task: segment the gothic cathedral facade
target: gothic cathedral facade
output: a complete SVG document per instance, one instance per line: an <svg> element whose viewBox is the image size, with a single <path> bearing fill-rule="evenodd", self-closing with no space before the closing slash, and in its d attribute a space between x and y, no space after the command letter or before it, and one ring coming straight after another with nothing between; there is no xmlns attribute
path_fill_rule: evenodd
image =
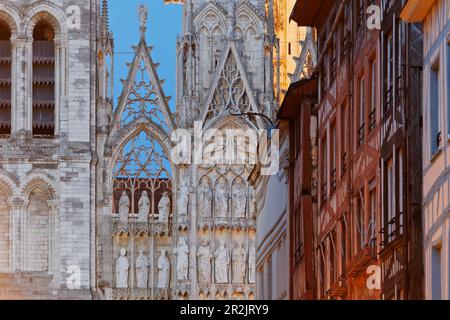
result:
<svg viewBox="0 0 450 320"><path fill-rule="evenodd" d="M261 190L255 190L247 183L254 165L234 162L215 164L173 161L174 136L181 130L189 132L199 128L206 134L215 135L214 130L267 128L264 116L273 119L277 109L274 90L274 47L276 43L271 0L236 0L183 0L183 28L177 43L176 97L172 111L158 75L145 34L147 26L147 8L139 7L140 33L121 96L114 103L114 40L108 24L108 4L106 0L23 0L0 2L0 239L0 297L11 298L159 299L253 299L255 295L256 237L256 218L259 204L264 196ZM239 149L233 140L225 143ZM213 141L209 135L203 141ZM209 148L207 142L201 152Z"/></svg>

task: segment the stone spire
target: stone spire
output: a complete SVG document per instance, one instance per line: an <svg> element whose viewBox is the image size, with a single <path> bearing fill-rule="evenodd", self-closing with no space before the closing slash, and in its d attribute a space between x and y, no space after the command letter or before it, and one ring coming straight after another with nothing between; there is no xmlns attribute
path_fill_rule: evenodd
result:
<svg viewBox="0 0 450 320"><path fill-rule="evenodd" d="M270 36L274 37L275 36L274 17L273 5L274 6L273 0L269 0L268 10L267 23L267 28L266 33Z"/></svg>
<svg viewBox="0 0 450 320"><path fill-rule="evenodd" d="M109 34L110 29L109 28L109 19L108 4L108 0L102 0L102 36L105 37Z"/></svg>
<svg viewBox="0 0 450 320"><path fill-rule="evenodd" d="M192 34L193 30L193 7L192 0L186 0L185 9L185 33L188 34Z"/></svg>

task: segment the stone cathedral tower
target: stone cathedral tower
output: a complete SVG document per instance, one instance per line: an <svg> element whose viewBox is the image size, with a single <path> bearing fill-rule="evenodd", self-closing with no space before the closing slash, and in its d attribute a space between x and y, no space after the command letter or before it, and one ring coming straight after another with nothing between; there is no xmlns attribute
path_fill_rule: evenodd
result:
<svg viewBox="0 0 450 320"><path fill-rule="evenodd" d="M96 67L95 63L97 31L100 7L99 1L89 0L5 0L0 3L0 123L0 298L90 298L93 276L92 251L95 235L92 223L95 219L92 203L95 196L91 178L95 172L95 151Z"/></svg>
<svg viewBox="0 0 450 320"><path fill-rule="evenodd" d="M184 4L183 27L182 35L178 41L177 106L177 125L182 128L201 127L208 142L208 131L217 129L223 132L229 129L242 130L265 128L269 125L261 114L271 119L275 109L273 75L273 52L275 40L273 23L272 0L266 8L266 0L185 0ZM191 272L189 297L197 299L253 299L255 292L255 256L257 201L258 190L252 190L248 182L248 178L253 168L252 164L240 164L236 161L228 161L215 165L199 164L180 166L180 179L189 182L190 198L188 228L174 237L180 237L184 232L189 239L191 247L195 252ZM225 144L238 154L239 145L227 136ZM211 276L209 262L204 257L212 252ZM229 256L229 260L220 258L222 253ZM236 114L246 114L251 116L236 116ZM203 150L209 149L206 142Z"/></svg>
<svg viewBox="0 0 450 320"><path fill-rule="evenodd" d="M188 0L183 3L183 31L177 42L177 65L176 110L171 110L157 73L157 64L152 60L150 47L145 36L147 25L147 8L139 7L141 38L134 49L135 53L117 106L111 106L105 98L102 119L108 124L104 130L97 130L97 141L105 144L97 149L97 210L96 283L100 298L111 299L253 299L255 292L255 264L256 198L257 190L251 190L247 180L254 166L232 162L210 165L188 162L176 163L172 157L175 144L171 137L181 129L192 132L194 127L203 131L236 129L241 131L267 127L264 118L254 115L259 113L271 118L274 110L273 73L273 52L274 38L271 12L266 12L265 0L223 1ZM252 116L236 116L235 113L248 113ZM231 139L232 149L239 149Z"/></svg>
<svg viewBox="0 0 450 320"><path fill-rule="evenodd" d="M4 1L0 3L0 298L156 299L253 299L255 292L255 231L259 190L252 190L247 181L254 165L232 162L210 165L195 162L179 164L173 160L173 134L180 129L191 133L195 126L203 131L234 129L243 130L267 127L264 117L272 118L275 110L273 79L274 26L270 0L266 10L266 0L184 0L183 31L177 42L177 82L175 107L172 111L157 72L158 64L152 60L150 39L146 39L147 8L139 7L140 33L122 92L115 105L113 96L114 52L113 35L109 28L107 0ZM237 152L241 146L232 139L225 143ZM211 136L204 136L205 141L211 142Z"/></svg>

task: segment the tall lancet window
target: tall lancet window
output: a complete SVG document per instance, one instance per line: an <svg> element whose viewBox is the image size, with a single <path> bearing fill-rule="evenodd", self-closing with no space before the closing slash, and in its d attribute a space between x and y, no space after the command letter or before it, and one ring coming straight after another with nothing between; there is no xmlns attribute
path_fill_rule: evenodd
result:
<svg viewBox="0 0 450 320"><path fill-rule="evenodd" d="M143 195L148 197L149 201L147 211L150 216L145 216L143 220L154 217L156 218L159 211L158 205L161 198L166 191L171 198L172 191L171 172L170 163L164 152L162 146L150 135L145 131L141 131L134 136L124 145L122 150L117 157L115 166L113 170L114 206L113 211L118 214L120 210L120 199L124 191L129 199L129 216L138 215L140 207L139 201Z"/></svg>
<svg viewBox="0 0 450 320"><path fill-rule="evenodd" d="M25 241L25 252L24 257L25 261L25 270L35 272L49 271L50 238L51 220L50 213L50 208L48 204L50 197L47 191L37 186L30 194L28 199L29 201L25 218L26 223L24 227Z"/></svg>
<svg viewBox="0 0 450 320"><path fill-rule="evenodd" d="M54 43L55 33L51 25L45 21L40 21L35 26L33 34L33 117L32 122L33 136L38 137L53 137L55 130L55 45Z"/></svg>
<svg viewBox="0 0 450 320"><path fill-rule="evenodd" d="M11 46L11 31L9 27L4 23L0 21L0 137L10 136L11 130L11 63L12 59Z"/></svg>
<svg viewBox="0 0 450 320"><path fill-rule="evenodd" d="M170 252L167 245L171 243L169 225L173 208L172 173L169 161L164 152L162 145L151 135L145 129L134 134L123 146L117 155L112 173L113 193L112 209L114 218L113 254L115 259L113 281L115 290L113 294L115 299L121 299L131 296L141 296L147 299L168 299L163 289L170 288Z"/></svg>

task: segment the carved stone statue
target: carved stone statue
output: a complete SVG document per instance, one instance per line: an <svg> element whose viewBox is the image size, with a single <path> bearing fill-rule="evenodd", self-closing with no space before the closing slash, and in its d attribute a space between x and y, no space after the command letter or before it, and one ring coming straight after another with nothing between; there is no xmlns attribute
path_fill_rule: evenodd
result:
<svg viewBox="0 0 450 320"><path fill-rule="evenodd" d="M127 191L123 191L121 196L119 200L119 222L123 223L127 223L129 214L130 201L126 192Z"/></svg>
<svg viewBox="0 0 450 320"><path fill-rule="evenodd" d="M171 205L169 195L168 197L168 192L164 192L162 197L159 202L158 206L158 210L159 214L158 219L159 222L163 222L167 223L169 218Z"/></svg>
<svg viewBox="0 0 450 320"><path fill-rule="evenodd" d="M120 254L116 261L116 288L128 288L128 278L129 268L130 266L128 260L126 256L126 251L125 247L120 249Z"/></svg>
<svg viewBox="0 0 450 320"><path fill-rule="evenodd" d="M227 7L228 14L227 15L227 34L229 38L232 38L234 35L235 26L236 22L235 17L235 2L234 0L230 0Z"/></svg>
<svg viewBox="0 0 450 320"><path fill-rule="evenodd" d="M205 283L210 283L211 281L211 267L212 255L210 247L210 242L207 240L203 240L200 245L197 252L198 272L199 281Z"/></svg>
<svg viewBox="0 0 450 320"><path fill-rule="evenodd" d="M249 248L249 259L248 263L249 267L249 280L248 278L249 283L255 283L256 265L256 251L254 243L252 243Z"/></svg>
<svg viewBox="0 0 450 320"><path fill-rule="evenodd" d="M157 288L167 288L169 287L170 277L170 263L166 250L161 250L161 252L157 262L158 274Z"/></svg>
<svg viewBox="0 0 450 320"><path fill-rule="evenodd" d="M149 211L150 207L150 200L148 196L147 191L143 191L143 192L139 200L138 205L139 210L138 213L138 222L147 222L148 220Z"/></svg>
<svg viewBox="0 0 450 320"><path fill-rule="evenodd" d="M216 188L215 201L215 211L216 217L222 218L226 218L228 215L228 193L225 181L221 180L217 186Z"/></svg>
<svg viewBox="0 0 450 320"><path fill-rule="evenodd" d="M199 187L199 195L198 199L199 203L199 216L202 217L211 217L212 213L212 191L209 183L205 180L203 180Z"/></svg>
<svg viewBox="0 0 450 320"><path fill-rule="evenodd" d="M143 249L139 250L139 254L136 260L136 273L137 287L140 288L147 288L148 284L148 279L149 267L150 265L148 257L144 254Z"/></svg>
<svg viewBox="0 0 450 320"><path fill-rule="evenodd" d="M239 218L244 218L245 216L246 204L246 192L245 187L242 181L238 181L235 185L233 191L233 196L232 200L233 204L233 209L234 217Z"/></svg>
<svg viewBox="0 0 450 320"><path fill-rule="evenodd" d="M230 262L230 254L225 245L224 241L222 240L219 245L219 246L216 250L214 255L215 259L215 275L216 283L227 283L229 282L228 278L228 274Z"/></svg>
<svg viewBox="0 0 450 320"><path fill-rule="evenodd" d="M178 208L177 206L179 216L187 215L188 211L189 197L189 187L184 183L179 187L178 200Z"/></svg>
<svg viewBox="0 0 450 320"><path fill-rule="evenodd" d="M176 268L177 280L188 280L189 258L189 248L184 237L180 237L178 243L178 245L176 249L174 249L174 253L176 256Z"/></svg>
<svg viewBox="0 0 450 320"><path fill-rule="evenodd" d="M233 279L233 283L244 283L246 267L246 254L243 243L239 244L236 244L236 246L233 250L232 255L232 263Z"/></svg>
<svg viewBox="0 0 450 320"><path fill-rule="evenodd" d="M145 5L140 5L138 8L140 24L140 29L141 33L145 33L145 32L147 28L148 11Z"/></svg>

